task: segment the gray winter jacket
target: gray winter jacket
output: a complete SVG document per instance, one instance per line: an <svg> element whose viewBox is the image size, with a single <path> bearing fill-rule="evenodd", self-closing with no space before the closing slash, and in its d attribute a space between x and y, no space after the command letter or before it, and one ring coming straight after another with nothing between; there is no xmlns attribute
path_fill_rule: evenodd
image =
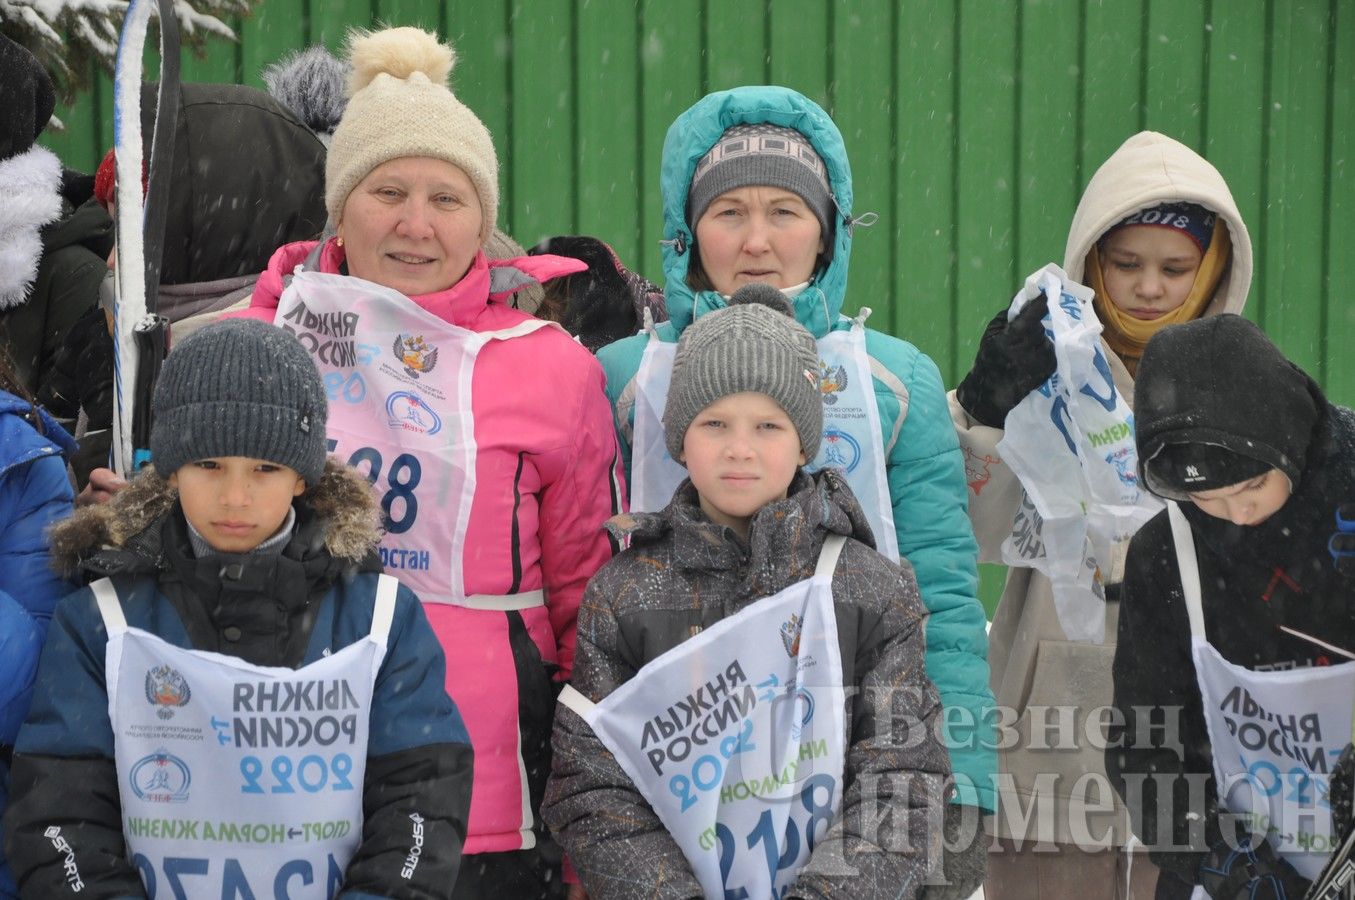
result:
<svg viewBox="0 0 1355 900"><path fill-rule="evenodd" d="M631 548L603 566L589 583L580 608L573 686L594 702L601 701L646 664L707 627L813 574L824 539L831 534L849 535L832 582L847 699L848 744L842 810L787 896L795 898L915 897L937 849L946 778L950 775L948 756L936 733L941 701L924 671L924 611L911 567L897 565L876 553L864 513L836 471L797 475L787 499L767 505L753 518L747 542L705 517L689 480L662 512L616 516L608 525L616 536L631 538ZM565 848L592 898L695 898L703 893L684 855L616 761L579 716L560 705L553 730L554 767L542 814Z"/></svg>

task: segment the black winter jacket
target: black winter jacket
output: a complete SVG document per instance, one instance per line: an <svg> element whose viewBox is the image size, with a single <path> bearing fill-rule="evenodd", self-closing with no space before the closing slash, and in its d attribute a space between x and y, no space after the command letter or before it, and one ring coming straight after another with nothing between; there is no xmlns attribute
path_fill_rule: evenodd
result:
<svg viewBox="0 0 1355 900"><path fill-rule="evenodd" d="M53 559L89 578L112 577L130 625L152 632L177 646L234 655L254 664L297 668L364 637L370 631L375 587L380 570L376 505L366 481L354 471L330 462L321 481L296 502L297 522L291 541L277 557L223 556L195 559L175 492L151 471L137 478L107 506L87 509L53 530ZM45 832L55 825L68 842L83 885L80 897L113 898L146 896L137 869L126 859L104 671L105 630L90 590L68 596L57 609L40 665L33 706L18 740L12 773L14 790L5 818L6 848L23 895L55 898L72 892L63 854L54 853ZM415 595L402 587L373 698L363 796L363 838L344 874L343 897L442 898L456 879L470 802L472 750L456 708L445 692L444 657ZM415 813L422 819L421 853L410 877L403 874L414 840L410 822Z"/></svg>
<svg viewBox="0 0 1355 900"><path fill-rule="evenodd" d="M1227 661L1256 670L1322 666L1345 660L1278 629L1283 624L1355 653L1355 578L1338 572L1328 548L1338 506L1355 498L1355 411L1329 404L1315 383L1287 363L1271 373L1304 387L1318 413L1309 435L1289 427L1290 420L1312 422L1311 410L1278 410L1266 405L1264 388L1244 403L1234 403L1227 389L1183 372L1151 390L1170 389L1176 396L1160 412L1190 408L1193 390L1211 414L1203 421L1231 436L1269 437L1291 457L1303 460L1302 474L1289 500L1270 518L1257 526L1239 526L1206 514L1188 501L1179 504L1192 529L1199 564L1206 638ZM1123 585L1114 673L1114 706L1124 725L1111 727L1111 746L1106 753L1107 771L1129 809L1134 829L1163 873L1158 897L1188 897L1206 850L1220 839L1212 753L1190 648L1190 632L1170 525L1164 510L1132 538ZM1154 404L1136 403L1140 443L1160 441L1165 429ZM1231 364L1256 369L1266 362L1249 353ZM1152 359L1145 355L1136 392L1144 391L1144 374L1152 375ZM1160 728L1164 715L1178 727ZM1190 348L1198 362L1203 348ZM1171 834L1159 829L1170 822Z"/></svg>
<svg viewBox="0 0 1355 900"><path fill-rule="evenodd" d="M35 395L49 386L59 348L79 319L96 308L100 285L107 271L106 259L112 247L112 220L97 202L89 200L65 217L46 227L42 232L43 250L36 278L26 300L21 304L0 313L0 343L10 352L18 380ZM89 365L76 362L77 377L91 371Z"/></svg>

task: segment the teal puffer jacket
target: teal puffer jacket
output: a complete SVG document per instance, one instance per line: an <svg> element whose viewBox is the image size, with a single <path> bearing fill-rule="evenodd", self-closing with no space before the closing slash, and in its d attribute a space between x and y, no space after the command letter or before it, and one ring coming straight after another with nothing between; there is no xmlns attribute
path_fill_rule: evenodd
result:
<svg viewBox="0 0 1355 900"><path fill-rule="evenodd" d="M993 781L996 771L984 611L977 600L976 545L967 515L967 492L962 458L939 371L932 360L908 342L867 328L866 340L885 445L887 474L900 553L912 563L928 611L926 667L941 696L951 726L946 737L957 782L955 801L996 811ZM853 191L849 164L840 131L819 105L790 89L773 86L751 86L710 94L680 116L669 129L663 151L661 176L664 216L663 268L669 321L656 326L657 338L672 343L695 318L726 305L725 298L714 292L694 293L685 283L694 238L685 218L688 189L697 163L727 128L739 124L767 123L795 129L807 137L827 166L837 216L831 261L793 301L798 320L817 337L850 327L852 320L842 314L852 243ZM641 334L611 344L599 352L629 475L636 376L648 336Z"/></svg>

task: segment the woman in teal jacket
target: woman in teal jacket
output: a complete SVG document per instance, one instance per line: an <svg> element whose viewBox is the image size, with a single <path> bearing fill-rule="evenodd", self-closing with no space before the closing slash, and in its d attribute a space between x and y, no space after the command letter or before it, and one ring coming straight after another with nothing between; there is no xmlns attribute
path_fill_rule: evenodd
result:
<svg viewBox="0 0 1355 900"><path fill-rule="evenodd" d="M635 510L662 509L683 474L663 451L659 424L672 349L683 329L704 313L724 307L734 285L750 280L767 280L789 297L799 320L820 341L821 369L817 376L825 405L825 447L814 464L840 466L870 516L878 550L911 562L928 611L926 667L945 705L955 786L946 818L948 888L934 890L929 897L967 897L981 882L986 863L977 814L995 812L995 761L984 612L976 597L976 545L969 521L963 463L938 369L932 360L906 341L863 327L864 318L842 315L855 224L851 172L840 131L819 105L791 89L756 85L707 95L679 117L668 130L663 152L661 181L664 213L663 267L669 321L603 348L597 355L605 370ZM793 266L782 266L773 248L765 263L749 262L766 248L736 250L737 259L716 259L714 249L697 246L697 225L704 217L750 221L795 213L778 205L777 188L801 198L797 208L818 218L820 238L807 283L777 283ZM744 205L749 187L764 206L751 210ZM874 306L892 302L884 298L861 298Z"/></svg>

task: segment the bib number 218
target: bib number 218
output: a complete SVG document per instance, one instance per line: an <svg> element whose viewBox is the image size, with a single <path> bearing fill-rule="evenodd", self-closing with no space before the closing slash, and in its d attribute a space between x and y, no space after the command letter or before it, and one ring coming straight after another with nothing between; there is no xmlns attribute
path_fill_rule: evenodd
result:
<svg viewBox="0 0 1355 900"><path fill-rule="evenodd" d="M816 844L827 832L833 817L832 801L836 782L830 775L818 774L807 779L796 800L808 816L804 819L803 835L796 820L803 817L798 813L786 818L784 835L779 838L775 831L770 810L764 810L752 830L744 840L749 851L756 850L761 843L770 881L774 884L780 871L794 865L799 858L802 839L811 855ZM729 885L738 848L734 834L724 823L716 823L715 830L720 849L720 867L724 890L724 900L748 900L749 894L745 888ZM783 895L774 892L773 897Z"/></svg>
<svg viewBox="0 0 1355 900"><path fill-rule="evenodd" d="M396 456L386 474L385 481L387 488L381 499L381 505L385 528L388 533L399 534L407 532L414 524L418 514L418 503L414 492L421 479L421 464L415 455L405 452ZM362 447L352 453L347 461L348 465L359 469L364 461L368 466L366 473L368 480L375 485L381 478L383 466L383 456L376 448ZM327 441L328 451L332 453L337 449L337 440L332 438ZM398 500L400 513L397 519L394 510Z"/></svg>

